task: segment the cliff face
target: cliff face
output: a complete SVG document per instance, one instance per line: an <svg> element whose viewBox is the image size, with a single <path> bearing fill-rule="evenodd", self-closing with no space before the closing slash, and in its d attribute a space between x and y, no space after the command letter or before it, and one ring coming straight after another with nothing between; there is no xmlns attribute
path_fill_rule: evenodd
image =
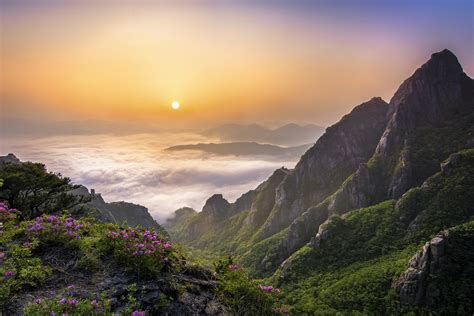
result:
<svg viewBox="0 0 474 316"><path fill-rule="evenodd" d="M74 194L84 196L91 200L85 204L74 208L78 212L92 212L100 220L117 224L126 223L131 226L141 226L147 228L152 228L166 234L165 230L152 218L146 207L136 204L123 201L106 203L100 194L94 192L90 193L86 187L82 186L72 192Z"/></svg>
<svg viewBox="0 0 474 316"><path fill-rule="evenodd" d="M5 163L18 163L22 162L12 153L7 154L9 155L4 156L0 156L0 164Z"/></svg>
<svg viewBox="0 0 474 316"><path fill-rule="evenodd" d="M240 231L251 230L253 234L266 219L274 204L275 189L281 182L288 173L288 169L282 168L277 170L264 182L256 188L245 193L234 202L230 203L220 194L216 194L207 200L201 212L197 213L186 212L186 216L179 216L183 209L178 209L175 213L175 217L167 222L165 226L176 240L194 245L204 246L206 242L201 239L202 235L205 234L211 239L218 241L227 239L233 237L228 230L223 229L232 225L232 231L236 236Z"/></svg>
<svg viewBox="0 0 474 316"><path fill-rule="evenodd" d="M468 122L472 123L472 112L474 108L474 81L465 74L455 55L446 49L438 53L433 54L430 60L420 68L408 79L403 83L395 94L390 103L393 115L377 147L376 154L381 159L381 163L387 163L393 155L398 155L397 168L391 170L391 177L388 183L386 194L392 198L397 198L409 188L420 184L427 176L423 169L414 167L420 157L414 155L418 148L421 134L420 129L435 129L444 127L449 124L465 124L466 115L471 117ZM468 132L462 136L462 145L467 146ZM452 152L458 149L453 147ZM442 161L447 157L441 157Z"/></svg>
<svg viewBox="0 0 474 316"><path fill-rule="evenodd" d="M327 196L337 190L344 180L356 170L360 163L365 162L371 157L386 125L388 106L381 98L375 98L356 107L336 124L328 128L323 136L319 139L315 145L304 154L296 166L277 188L275 198L275 205L260 234L260 239L264 239L278 232L289 225L292 221L310 207L320 202Z"/></svg>
<svg viewBox="0 0 474 316"><path fill-rule="evenodd" d="M295 310L295 314L304 314L307 302L314 301L326 311L331 308L342 313L357 310L372 314L417 314L470 315L474 310L471 298L474 294L474 282L472 278L474 257L474 216L474 149L467 149L451 155L442 165L442 170L430 177L420 186L411 189L398 200L388 200L365 208L357 209L340 216L334 215L321 225L311 242L285 260L274 276L281 286L295 293L290 296L302 310ZM425 246L418 250L424 242ZM313 310L313 314L320 314Z"/></svg>
<svg viewBox="0 0 474 316"><path fill-rule="evenodd" d="M393 286L403 306L424 306L428 308L448 312L455 312L446 310L445 309L448 304L453 304L453 299L457 299L450 292L456 287L458 292L468 295L470 290L465 288L467 282L472 276L472 272L474 268L474 251L471 246L474 242L474 237L471 230L466 225L453 228L442 232L425 244L423 248L414 255L410 260L407 268L394 283ZM459 308L456 312L460 314L469 312ZM451 288L446 286L450 284Z"/></svg>

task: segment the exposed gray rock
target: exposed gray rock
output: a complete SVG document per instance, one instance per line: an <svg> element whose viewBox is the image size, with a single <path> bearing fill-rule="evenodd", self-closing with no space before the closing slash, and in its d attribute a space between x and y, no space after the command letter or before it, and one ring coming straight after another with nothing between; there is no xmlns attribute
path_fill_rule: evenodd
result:
<svg viewBox="0 0 474 316"><path fill-rule="evenodd" d="M120 314L125 306L124 297L130 295L136 299L142 310L147 310L147 314L154 315L231 315L229 309L215 297L215 290L217 283L213 280L210 272L201 268L200 270L187 269L181 273L169 273L163 272L162 276L141 278L131 271L126 270L109 257L101 258L101 263L97 271L92 272L79 269L77 263L79 256L77 251L71 251L61 247L53 247L39 254L40 258L52 268L54 272L40 288L26 288L9 303L4 311L8 315L22 315L23 306L33 302L35 298L52 298L60 296L68 285L74 285L73 289L68 291L72 297L88 299L99 298L104 292L111 305L111 310ZM138 287L136 293L129 290L131 285ZM176 285L185 288L184 292L177 291ZM168 300L169 304L164 303Z"/></svg>
<svg viewBox="0 0 474 316"><path fill-rule="evenodd" d="M378 143L375 153L368 164L361 163L356 171L335 194L330 197L328 208L329 214L343 214L354 209L368 206L387 199L398 198L410 188L422 184L425 179L418 169L413 167L414 159L411 155L410 137L416 133L418 128L425 127L434 127L462 113L472 114L474 107L474 81L464 73L456 58L451 52L445 50L439 53L433 54L431 59L402 84L395 94L390 103L390 119L384 132ZM448 157L440 157L441 161Z"/></svg>
<svg viewBox="0 0 474 316"><path fill-rule="evenodd" d="M353 173L361 163L366 162L373 153L388 120L387 116L388 106L381 98L374 98L356 107L336 124L328 128L325 133L310 150L306 152L296 166L278 187L276 191L275 205L261 232L260 238L263 239L276 233L287 226L310 207L317 204L337 189L347 177Z"/></svg>
<svg viewBox="0 0 474 316"><path fill-rule="evenodd" d="M147 228L152 228L165 233L164 229L152 218L146 207L136 204L123 201L107 203L103 198L100 193L96 193L94 189L90 192L85 186L81 186L70 193L90 198L90 201L85 204L75 207L74 211L81 213L82 212L93 212L99 220L113 223L120 224L125 222L132 226L141 226Z"/></svg>
<svg viewBox="0 0 474 316"><path fill-rule="evenodd" d="M456 236L452 236L456 227L442 232L424 245L422 249L415 254L410 260L407 268L394 283L393 286L402 305L417 306L432 306L442 305L444 300L453 298L446 297L446 291L451 291L444 282L452 283L455 279L461 279L469 274L472 268L473 250L468 246L473 244L472 235L466 235L462 237ZM466 294L469 298L470 293L459 293L463 298Z"/></svg>
<svg viewBox="0 0 474 316"><path fill-rule="evenodd" d="M10 153L5 156L0 156L0 164L5 163L21 163L20 159L19 159L12 153Z"/></svg>
<svg viewBox="0 0 474 316"><path fill-rule="evenodd" d="M401 85L391 100L390 105L393 114L376 150L376 154L380 157L383 163L390 164L388 161L395 155L399 155L397 172L393 173L391 181L387 189L387 195L391 198L398 198L411 187L419 184L425 179L419 179L416 170L412 170L408 158L410 145L408 141L411 133L418 128L425 126L438 126L452 118L463 113L471 114L474 109L474 81L465 74L455 55L447 49L432 55L431 59L421 67Z"/></svg>
<svg viewBox="0 0 474 316"><path fill-rule="evenodd" d="M261 226L267 218L274 206L275 202L275 193L276 189L287 175L290 171L288 169L281 167L283 168L278 169L264 182L256 188L253 192L255 192L255 196L250 207L250 213L246 218L244 224L245 226L249 226L257 228Z"/></svg>

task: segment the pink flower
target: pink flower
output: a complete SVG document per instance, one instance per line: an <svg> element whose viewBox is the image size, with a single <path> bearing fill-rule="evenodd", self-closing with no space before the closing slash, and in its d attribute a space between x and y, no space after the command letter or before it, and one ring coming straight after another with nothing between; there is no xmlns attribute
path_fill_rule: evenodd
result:
<svg viewBox="0 0 474 316"><path fill-rule="evenodd" d="M98 307L98 303L96 299L95 299L91 301L91 305L95 307Z"/></svg>
<svg viewBox="0 0 474 316"><path fill-rule="evenodd" d="M76 287L72 284L66 287L68 288L66 289L70 290L75 288Z"/></svg>
<svg viewBox="0 0 474 316"><path fill-rule="evenodd" d="M272 293L275 289L272 287L274 286L268 285L269 286L265 285L259 285L258 287L263 291L268 293ZM279 293L279 288L278 291Z"/></svg>
<svg viewBox="0 0 474 316"><path fill-rule="evenodd" d="M64 298L63 297L60 301L59 299L59 304L64 304L68 301Z"/></svg>
<svg viewBox="0 0 474 316"><path fill-rule="evenodd" d="M227 267L232 271L234 271L239 269L240 268L238 264L231 264Z"/></svg>
<svg viewBox="0 0 474 316"><path fill-rule="evenodd" d="M167 241L164 245L165 250L166 249L170 249L172 246L172 244L168 242Z"/></svg>
<svg viewBox="0 0 474 316"><path fill-rule="evenodd" d="M282 307L272 308L273 312L274 312L278 314L282 314L286 315L290 313L289 312L288 308L284 307Z"/></svg>
<svg viewBox="0 0 474 316"><path fill-rule="evenodd" d="M36 298L34 301L35 304L41 304L41 299L40 298Z"/></svg>
<svg viewBox="0 0 474 316"><path fill-rule="evenodd" d="M77 305L78 301L77 303L77 300L73 299L71 299L67 301L67 304L73 306Z"/></svg>
<svg viewBox="0 0 474 316"><path fill-rule="evenodd" d="M132 316L145 316L145 312L143 311L133 311L132 314Z"/></svg>
<svg viewBox="0 0 474 316"><path fill-rule="evenodd" d="M6 253L4 252L0 252L0 260L6 257Z"/></svg>
<svg viewBox="0 0 474 316"><path fill-rule="evenodd" d="M15 273L14 271L6 271L5 273L4 271L4 276L7 277L11 277L16 274Z"/></svg>
<svg viewBox="0 0 474 316"><path fill-rule="evenodd" d="M57 220L58 218L56 216L52 215L50 216L48 216L47 219L48 221L53 222Z"/></svg>

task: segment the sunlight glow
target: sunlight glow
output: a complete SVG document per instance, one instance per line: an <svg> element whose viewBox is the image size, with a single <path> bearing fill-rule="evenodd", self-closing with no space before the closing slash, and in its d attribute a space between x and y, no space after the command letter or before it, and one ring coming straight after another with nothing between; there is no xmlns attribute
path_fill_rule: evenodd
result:
<svg viewBox="0 0 474 316"><path fill-rule="evenodd" d="M173 101L171 105L172 109L174 110L178 110L180 107L180 103L177 101Z"/></svg>

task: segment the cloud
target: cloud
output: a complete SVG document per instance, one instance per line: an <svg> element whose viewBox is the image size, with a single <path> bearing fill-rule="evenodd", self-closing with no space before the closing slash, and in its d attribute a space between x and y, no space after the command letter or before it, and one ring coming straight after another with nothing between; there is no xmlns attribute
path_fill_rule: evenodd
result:
<svg viewBox="0 0 474 316"><path fill-rule="evenodd" d="M59 136L36 139L7 139L2 144L1 152L14 152L20 159L45 163L48 169L69 177L76 183L80 183L101 193L107 202L123 200L143 205L149 208L151 214L161 222L171 215L174 210L184 206L192 207L199 211L210 196L215 193L221 193L231 202L247 191L254 188L277 168L282 166L293 167L295 161L281 161L259 157L219 157L198 153L172 153L162 150L174 144L198 140L199 136L187 133L156 133L154 134L119 135L93 135Z"/></svg>

